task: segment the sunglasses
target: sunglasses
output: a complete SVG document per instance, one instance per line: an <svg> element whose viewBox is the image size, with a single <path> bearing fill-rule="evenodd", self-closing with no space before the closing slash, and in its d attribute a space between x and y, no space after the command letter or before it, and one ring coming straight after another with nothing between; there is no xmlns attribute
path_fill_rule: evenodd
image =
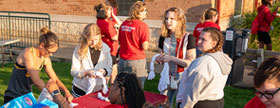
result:
<svg viewBox="0 0 280 108"><path fill-rule="evenodd" d="M255 95L256 93L256 97L257 96L260 98L262 98L262 96L266 97L268 99L273 99L273 97L280 89L279 87L277 90L272 93L263 93L259 91L256 91Z"/></svg>

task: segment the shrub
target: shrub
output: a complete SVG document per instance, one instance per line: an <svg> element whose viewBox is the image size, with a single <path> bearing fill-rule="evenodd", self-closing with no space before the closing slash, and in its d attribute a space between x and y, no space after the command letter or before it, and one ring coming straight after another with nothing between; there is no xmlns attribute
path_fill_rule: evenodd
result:
<svg viewBox="0 0 280 108"><path fill-rule="evenodd" d="M242 30L246 28L251 28L251 25L253 21L257 15L257 10L253 10L255 11L249 12L243 13L243 14L237 17L231 19L230 26L234 27L237 30ZM269 31L271 37L273 42L276 41L276 43L280 43L277 41L280 41L279 38L280 38L279 33L280 35L280 18L274 18L276 19L272 22L271 27L272 25L274 29ZM256 35L250 35L250 39L249 48L257 48ZM276 4L269 9L272 10L273 13L276 8L278 7L276 6L280 6L280 3L278 3ZM274 46L273 45L273 50L280 50Z"/></svg>

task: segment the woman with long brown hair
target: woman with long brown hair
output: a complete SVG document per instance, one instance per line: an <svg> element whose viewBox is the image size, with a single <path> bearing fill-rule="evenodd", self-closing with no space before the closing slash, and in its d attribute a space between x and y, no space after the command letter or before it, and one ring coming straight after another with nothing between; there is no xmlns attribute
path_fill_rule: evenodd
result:
<svg viewBox="0 0 280 108"><path fill-rule="evenodd" d="M47 28L42 28L40 32L41 32L41 34L39 38L39 45L35 47L26 48L21 52L17 58L15 63L7 90L5 91L4 102L5 103L6 103L13 99L28 93L32 91L32 84L34 84L41 92L45 86L45 84L39 75L39 72L41 72L42 68L45 67L45 71L49 77L51 79L56 82L60 89L61 90L65 93L65 97L67 98L68 102L71 102L73 98L71 94L64 85L59 79L53 69L51 61L50 56L58 50L59 45L59 41L57 36Z"/></svg>
<svg viewBox="0 0 280 108"><path fill-rule="evenodd" d="M145 19L147 14L147 11L145 3L141 1L136 1L131 7L129 13L129 18L123 22L121 26L120 25L119 35L120 49L119 51L120 59L118 64L119 68L118 67L119 72L124 72L126 71L135 73L137 77L140 81L142 85L142 88L144 88L144 83L148 74L147 75L146 64L146 56L145 52L149 47L149 37L150 37L149 33L149 29L147 24L143 22L143 19Z"/></svg>
<svg viewBox="0 0 280 108"><path fill-rule="evenodd" d="M95 84L96 84L92 91L89 92L94 92L102 89L103 81L102 79L97 77L95 73L98 72L102 74L104 76L110 76L110 75L112 71L112 58L110 54L110 49L106 44L102 42L101 37L101 33L99 27L95 24L88 24L84 29L83 33L81 35L79 45L75 48L72 59L71 75L74 77L73 81L72 92L73 96L77 97L85 95L89 87L89 82L88 78L94 78L96 79Z"/></svg>
<svg viewBox="0 0 280 108"><path fill-rule="evenodd" d="M162 64L164 63L168 63L170 68L169 71L170 79L174 79L175 85L178 85L179 82L182 74L185 68L187 68L190 64L196 57L195 46L195 38L190 34L186 32L186 18L182 9L175 7L174 7L167 9L164 13L163 22L161 31L162 31L161 35L159 39L159 46L161 55L156 58L156 61ZM170 86L164 94L168 96L169 104L169 106L172 106L174 98L176 95L177 91L177 87L174 87Z"/></svg>
<svg viewBox="0 0 280 108"><path fill-rule="evenodd" d="M222 33L218 29L209 27L210 28L204 28L201 34L198 42L198 46L199 50L203 52L202 56L194 60L190 65L184 72L181 79L176 100L179 108L223 108L224 106L224 99L223 101L224 94L223 90L225 86L228 76L231 70L232 61L227 55L222 52L222 48L224 40Z"/></svg>
<svg viewBox="0 0 280 108"><path fill-rule="evenodd" d="M95 9L97 13L96 17L97 19L97 24L99 27L101 31L102 39L103 42L107 44L110 48L111 49L110 51L112 58L113 63L113 68L111 76L111 80L110 83L113 83L117 74L117 58L119 45L118 42L118 29L121 24L121 21L117 18L113 12L113 11L112 7L108 4L104 2L105 3L101 3L95 6ZM112 19L112 20L110 19L111 17Z"/></svg>

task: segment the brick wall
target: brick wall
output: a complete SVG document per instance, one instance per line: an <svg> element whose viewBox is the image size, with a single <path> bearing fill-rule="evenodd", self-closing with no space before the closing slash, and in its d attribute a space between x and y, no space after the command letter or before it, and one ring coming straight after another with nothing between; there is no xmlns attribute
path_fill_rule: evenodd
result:
<svg viewBox="0 0 280 108"><path fill-rule="evenodd" d="M93 6L94 6L101 2L103 2L106 0L0 0L0 10L3 11L15 11L36 12L43 12L51 14L64 15L88 16L92 16L96 14L94 10L93 11ZM185 12L189 22L198 22L201 15L203 11L204 10L210 7L211 7L211 0L145 0L145 1L147 5L148 13L148 17L147 19L157 20L161 20L162 18L161 17L164 11L168 8L176 6L177 7L182 8Z"/></svg>
<svg viewBox="0 0 280 108"><path fill-rule="evenodd" d="M68 15L86 16L90 16L94 15L93 8L93 6L102 1L106 1L104 0L0 0L0 10L3 11L16 11L35 12L43 12L51 14Z"/></svg>
<svg viewBox="0 0 280 108"><path fill-rule="evenodd" d="M252 12L254 10L254 6L255 2L254 1L256 0L243 0L243 8L242 13Z"/></svg>
<svg viewBox="0 0 280 108"><path fill-rule="evenodd" d="M162 16L165 10L172 7L178 7L183 9L187 18L187 21L190 22L199 22L200 16L201 16L203 11L206 9L211 7L211 0L145 0L147 6L148 12L148 18L151 19L161 20L162 18Z"/></svg>

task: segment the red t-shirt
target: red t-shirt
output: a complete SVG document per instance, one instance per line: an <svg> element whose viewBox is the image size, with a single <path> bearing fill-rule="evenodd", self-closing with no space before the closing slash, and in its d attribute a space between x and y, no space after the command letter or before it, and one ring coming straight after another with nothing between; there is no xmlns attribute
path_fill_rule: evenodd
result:
<svg viewBox="0 0 280 108"><path fill-rule="evenodd" d="M118 51L118 41L113 41L112 38L117 35L117 31L115 30L114 25L116 24L115 22L111 20L107 20L107 21L103 19L97 19L97 24L99 27L101 31L102 36L103 35L102 37L102 41L108 45L111 49L111 55L116 56Z"/></svg>
<svg viewBox="0 0 280 108"><path fill-rule="evenodd" d="M136 20L128 21L129 20L124 21L120 27L119 31L119 35L120 49L119 54L121 59L128 60L136 60L143 59L146 57L145 52L142 47L143 42L148 41L150 36L149 33L149 29L147 25L143 22L137 19Z"/></svg>
<svg viewBox="0 0 280 108"><path fill-rule="evenodd" d="M244 107L245 108L266 108L265 104L256 96L250 100Z"/></svg>
<svg viewBox="0 0 280 108"><path fill-rule="evenodd" d="M196 39L196 46L197 46L200 34L204 28L208 27L212 27L216 28L220 30L220 29L219 25L213 22L209 21L204 21L206 22L197 24L193 32L193 35Z"/></svg>

